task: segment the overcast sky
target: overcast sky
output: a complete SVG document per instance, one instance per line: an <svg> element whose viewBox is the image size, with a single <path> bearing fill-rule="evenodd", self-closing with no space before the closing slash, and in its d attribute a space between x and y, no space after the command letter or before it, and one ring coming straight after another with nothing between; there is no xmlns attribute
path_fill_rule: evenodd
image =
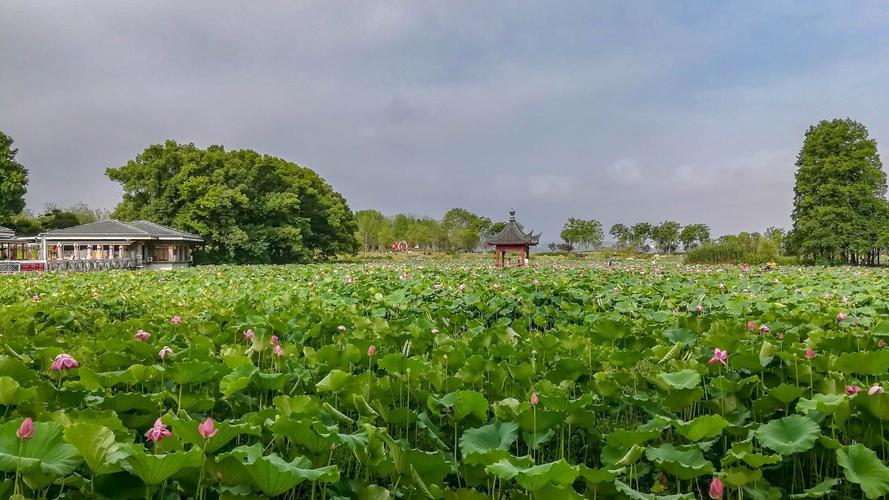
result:
<svg viewBox="0 0 889 500"><path fill-rule="evenodd" d="M439 217L455 205L501 220L512 206L526 227L544 231L543 240L553 240L567 217L596 218L604 223L674 220L684 223L705 222L718 234L789 225L795 156L808 126L822 119L847 116L865 123L885 156L889 142L889 2L700 2L422 1L154 1L148 2L3 0L0 4L0 129L15 138L20 160L30 170L29 207L37 211L47 202L114 208L122 191L104 176L105 168L122 165L149 145L170 139L204 146L218 144L276 155L316 170L345 196L353 210L367 208Z"/></svg>

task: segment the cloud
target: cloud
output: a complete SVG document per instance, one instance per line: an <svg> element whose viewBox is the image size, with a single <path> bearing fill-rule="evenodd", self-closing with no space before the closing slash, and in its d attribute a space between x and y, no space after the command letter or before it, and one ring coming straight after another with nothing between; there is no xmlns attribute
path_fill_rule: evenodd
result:
<svg viewBox="0 0 889 500"><path fill-rule="evenodd" d="M665 219L709 223L717 234L787 224L792 194L793 160L806 128L824 117L851 116L864 122L878 141L889 142L888 99L881 84L889 79L889 18L885 4L775 3L752 9L746 4L680 6L657 2L640 3L416 1L359 3L348 6L324 1L250 3L205 1L136 3L96 0L68 4L42 0L12 0L0 4L0 128L13 136L32 177L28 201L34 209L49 201L64 205L79 200L110 209L120 198L119 188L104 177L104 168L125 163L150 144L167 139L256 149L314 168L344 194L352 206L437 216L458 205L500 220L509 207L517 208L523 221L554 238L567 216L597 218L605 224Z"/></svg>

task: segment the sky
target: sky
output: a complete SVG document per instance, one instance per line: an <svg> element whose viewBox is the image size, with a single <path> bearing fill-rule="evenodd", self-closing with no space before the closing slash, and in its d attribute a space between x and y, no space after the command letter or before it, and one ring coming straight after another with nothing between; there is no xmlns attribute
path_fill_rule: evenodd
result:
<svg viewBox="0 0 889 500"><path fill-rule="evenodd" d="M36 213L48 202L64 207L82 200L94 208L113 208L121 199L121 187L105 178L105 168L123 165L148 146L168 140L258 150L314 169L346 198L351 208L439 217L449 208L462 207L500 221L512 207L526 228L544 232L542 241L554 241L567 217L598 219L607 229L614 223L677 221L708 224L715 235L790 225L795 158L808 127L823 119L851 117L867 126L886 159L889 131L889 3L818 1L709 2L615 1L314 1L98 1L2 0L0 12L0 129L15 139L19 160L31 171L27 204Z"/></svg>

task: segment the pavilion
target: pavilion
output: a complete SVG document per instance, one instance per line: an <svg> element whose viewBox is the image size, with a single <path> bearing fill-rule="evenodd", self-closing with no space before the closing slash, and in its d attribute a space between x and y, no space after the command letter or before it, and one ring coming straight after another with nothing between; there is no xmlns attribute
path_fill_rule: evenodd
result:
<svg viewBox="0 0 889 500"><path fill-rule="evenodd" d="M47 232L41 236L45 258L51 268L53 262L118 261L123 264L134 263L134 267L157 270L162 269L171 269L191 266L193 261L192 254L193 247L204 242L200 236L147 221L124 222L112 219L79 225Z"/></svg>
<svg viewBox="0 0 889 500"><path fill-rule="evenodd" d="M518 254L517 266L521 267L526 265L530 254L530 246L537 246L541 233L535 235L533 231L526 233L520 228L515 218L515 210L509 210L509 220L504 229L486 240L486 244L495 248L495 263L497 268L501 268L509 265L508 253Z"/></svg>

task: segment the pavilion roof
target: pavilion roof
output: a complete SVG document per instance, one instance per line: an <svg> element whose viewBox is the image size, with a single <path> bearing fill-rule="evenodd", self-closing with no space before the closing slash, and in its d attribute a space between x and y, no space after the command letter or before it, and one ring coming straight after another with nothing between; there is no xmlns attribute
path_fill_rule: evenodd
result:
<svg viewBox="0 0 889 500"><path fill-rule="evenodd" d="M1 226L0 227L0 239L10 239L14 237L14 231L11 229Z"/></svg>
<svg viewBox="0 0 889 500"><path fill-rule="evenodd" d="M529 245L534 246L538 244L541 233L535 235L532 231L526 234L518 225L515 218L515 210L509 210L510 217L504 229L486 240L486 245Z"/></svg>
<svg viewBox="0 0 889 500"><path fill-rule="evenodd" d="M203 242L200 236L147 221L124 222L112 219L94 222L46 232L46 239L51 240L111 239L150 240L180 240L198 242Z"/></svg>

